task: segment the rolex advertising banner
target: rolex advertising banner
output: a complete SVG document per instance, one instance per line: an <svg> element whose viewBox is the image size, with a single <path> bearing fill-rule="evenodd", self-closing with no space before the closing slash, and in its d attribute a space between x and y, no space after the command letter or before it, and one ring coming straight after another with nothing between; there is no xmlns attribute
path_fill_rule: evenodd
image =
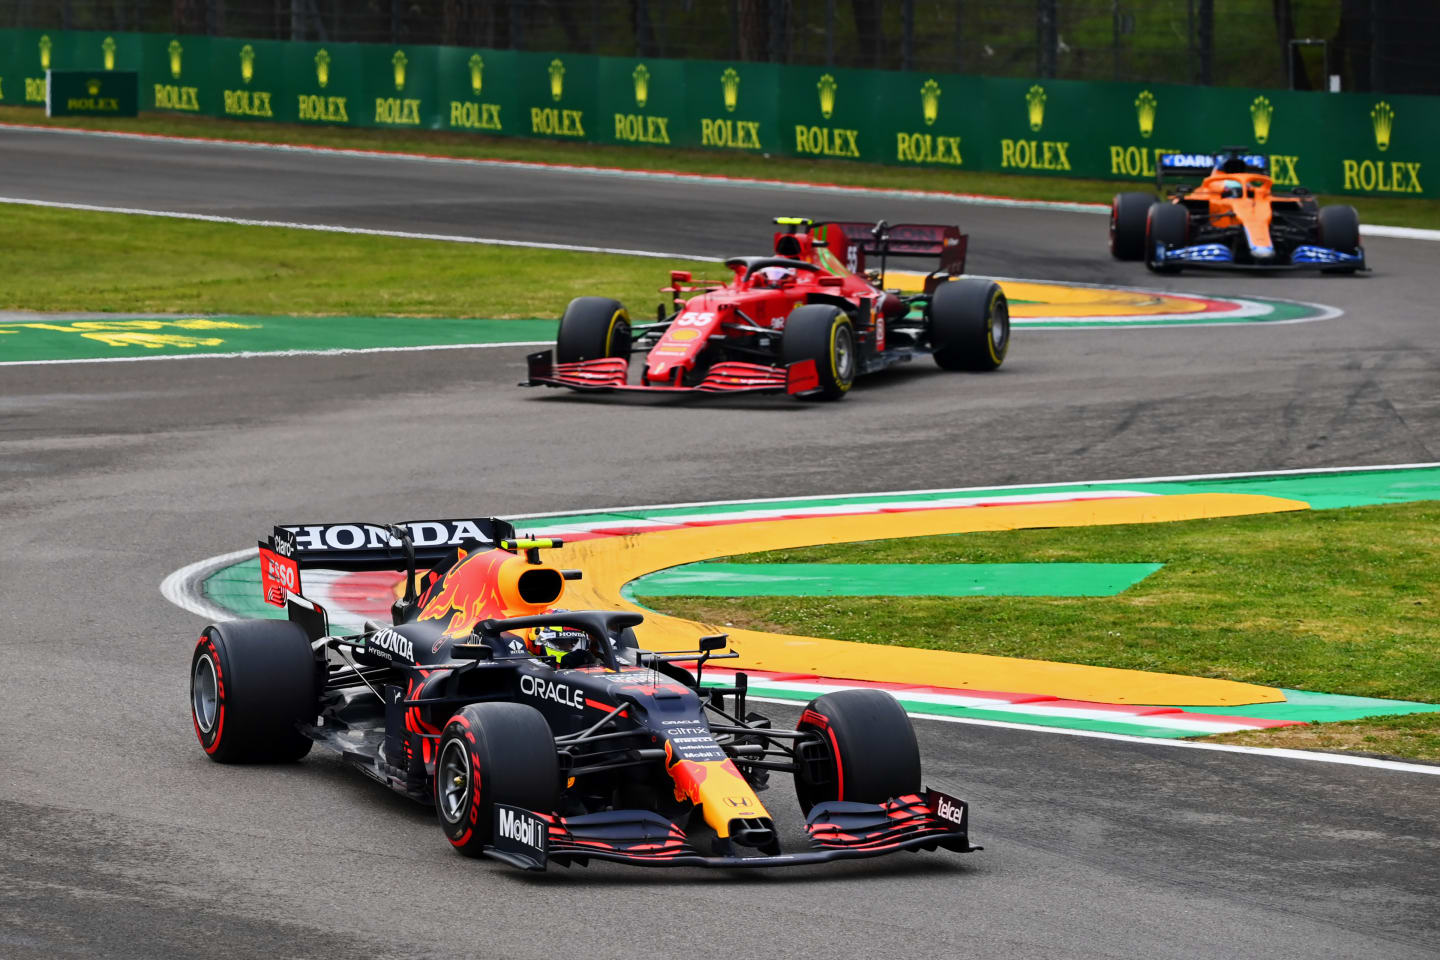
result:
<svg viewBox="0 0 1440 960"><path fill-rule="evenodd" d="M44 30L0 30L0 104L44 106L47 71L138 72L141 110L294 123L447 130L623 145L693 147L747 154L859 160L927 169L953 168L1124 181L1153 180L1159 152L1207 153L1231 144L1266 153L1278 186L1363 195L1440 196L1440 97L1376 95L981 77L718 61L681 61L446 47L269 41L199 36Z"/></svg>
<svg viewBox="0 0 1440 960"><path fill-rule="evenodd" d="M170 111L178 113L213 116L217 114L217 98L212 80L213 62L211 49L214 41L204 36L152 35L142 37L143 63L140 68L140 101L143 109Z"/></svg>
<svg viewBox="0 0 1440 960"><path fill-rule="evenodd" d="M286 75L289 44L281 41L248 40L233 38L210 38L210 81L218 108L212 112L219 116L240 120L274 121L279 119L283 104L290 109L290 117L295 117L295 97L286 91Z"/></svg>
<svg viewBox="0 0 1440 960"><path fill-rule="evenodd" d="M369 45L343 43L286 43L284 65L275 119L282 122L298 122L304 124L365 125L372 114L367 112L365 70ZM377 56L370 65L372 70L381 69L381 62Z"/></svg>
<svg viewBox="0 0 1440 960"><path fill-rule="evenodd" d="M437 52L437 72L436 95L440 107L442 128L495 135L523 133L528 127L530 117L521 115L517 84L513 81L518 68L517 54L512 51L451 47L440 47Z"/></svg>
<svg viewBox="0 0 1440 960"><path fill-rule="evenodd" d="M598 141L604 138L603 122L598 107L598 58L591 55L565 54L517 53L515 75L509 82L516 84L522 121L515 133L527 136L579 141Z"/></svg>
<svg viewBox="0 0 1440 960"><path fill-rule="evenodd" d="M363 68L366 96L364 116L354 118L356 122L379 127L438 129L441 125L441 104L437 95L439 65L438 48L433 46L399 46L371 44L364 47Z"/></svg>
<svg viewBox="0 0 1440 960"><path fill-rule="evenodd" d="M859 70L790 67L783 72L778 115L784 152L800 156L855 159L883 162L885 154L881 125L882 107L878 73Z"/></svg>
<svg viewBox="0 0 1440 960"><path fill-rule="evenodd" d="M985 104L981 78L949 74L923 74L888 72L876 75L878 101L881 105L878 122L879 126L880 162L913 166L940 166L954 168L979 169L985 128Z"/></svg>
<svg viewBox="0 0 1440 960"><path fill-rule="evenodd" d="M782 68L774 64L714 61L688 61L683 64L683 92L685 108L680 122L685 130L684 141L703 147L761 155L784 153L777 113L778 93Z"/></svg>
<svg viewBox="0 0 1440 960"><path fill-rule="evenodd" d="M608 143L660 146L697 146L700 138L691 135L685 120L684 66L682 61L601 57L597 61L599 89L596 139Z"/></svg>
<svg viewBox="0 0 1440 960"><path fill-rule="evenodd" d="M78 116L133 117L138 114L138 74L132 71L110 71L96 69L83 71L66 71L52 70L47 73L47 94L46 115L52 117Z"/></svg>

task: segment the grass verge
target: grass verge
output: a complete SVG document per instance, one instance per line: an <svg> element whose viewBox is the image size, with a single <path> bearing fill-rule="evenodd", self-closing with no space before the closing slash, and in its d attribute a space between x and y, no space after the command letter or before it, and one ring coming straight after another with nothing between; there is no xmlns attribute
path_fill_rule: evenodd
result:
<svg viewBox="0 0 1440 960"><path fill-rule="evenodd" d="M658 598L650 602L664 612L712 623L852 640L1214 677L1334 693L1440 703L1440 643L1435 626L1440 594L1433 572L1440 563L1440 500L1415 503L1160 524L1012 531L816 547L729 558L730 562L1164 562L1164 568L1118 596L1099 598L907 598L903 604L884 598ZM1289 729L1226 738L1237 742L1347 749L1440 761L1440 713L1412 717Z"/></svg>
<svg viewBox="0 0 1440 960"><path fill-rule="evenodd" d="M0 204L0 261L6 264L6 282L0 285L0 309L67 311L452 317L558 317L572 297L597 293L614 296L642 315L661 299L656 290L667 281L669 269L695 269L695 262L330 233L273 227L256 227Z"/></svg>
<svg viewBox="0 0 1440 960"><path fill-rule="evenodd" d="M914 189L1056 201L1107 203L1118 190L1153 188L1153 183L1016 175L947 169L917 169L845 161L739 155L731 151L638 148L486 136L445 131L374 130L233 121L152 113L133 119L46 118L34 108L0 107L0 122L337 147L432 154L471 158L588 165L881 188ZM1356 206L1364 223L1440 229L1440 200L1373 197L1321 196L1321 203L1347 203Z"/></svg>

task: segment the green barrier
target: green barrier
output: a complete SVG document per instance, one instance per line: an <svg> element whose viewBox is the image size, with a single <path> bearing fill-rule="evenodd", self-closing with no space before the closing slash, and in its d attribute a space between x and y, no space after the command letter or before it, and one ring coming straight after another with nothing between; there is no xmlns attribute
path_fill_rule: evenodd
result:
<svg viewBox="0 0 1440 960"><path fill-rule="evenodd" d="M50 70L47 75L48 85L46 115L52 117L83 116L133 117L138 115L138 74L132 71L108 71L100 69L85 71L68 71Z"/></svg>
<svg viewBox="0 0 1440 960"><path fill-rule="evenodd" d="M781 66L764 63L689 61L683 65L683 89L684 105L681 128L685 130L684 142L708 148L764 155L784 152L775 94L780 82Z"/></svg>
<svg viewBox="0 0 1440 960"><path fill-rule="evenodd" d="M847 159L925 168L957 168L1025 174L1131 180L1153 178L1159 152L1209 152L1223 145L1244 145L1269 155L1276 183L1330 193L1440 195L1430 170L1440 164L1440 98L981 77L716 61L679 61L450 47L294 42L83 31L0 30L0 103L42 105L45 69L139 71L142 109L286 123L437 129L611 144L705 148L754 154Z"/></svg>

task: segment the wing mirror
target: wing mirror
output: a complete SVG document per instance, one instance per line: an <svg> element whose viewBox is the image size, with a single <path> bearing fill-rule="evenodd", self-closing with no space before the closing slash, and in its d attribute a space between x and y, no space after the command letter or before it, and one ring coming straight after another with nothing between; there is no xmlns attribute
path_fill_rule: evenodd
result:
<svg viewBox="0 0 1440 960"><path fill-rule="evenodd" d="M722 634L709 635L699 638L698 647L702 652L708 652L723 649L727 645L728 639L728 634L720 633Z"/></svg>

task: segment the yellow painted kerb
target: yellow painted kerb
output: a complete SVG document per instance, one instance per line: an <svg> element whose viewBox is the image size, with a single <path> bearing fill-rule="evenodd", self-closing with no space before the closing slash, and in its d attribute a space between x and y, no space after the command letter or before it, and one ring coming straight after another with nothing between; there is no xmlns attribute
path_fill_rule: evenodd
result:
<svg viewBox="0 0 1440 960"><path fill-rule="evenodd" d="M566 544L557 560L585 570L585 578L568 589L565 606L640 610L647 619L637 630L642 646L652 649L690 649L698 635L717 631L715 627L645 610L621 598L621 587L635 578L662 569L722 556L830 543L1026 528L1146 523L1235 516L1309 509L1303 502L1259 495L1193 494L941 509L855 516L788 519L698 527L606 537ZM1096 702L1190 706L1229 706L1285 700L1276 688L1240 682L1117 669L736 630L731 632L731 647L742 656L724 665L779 672L1043 695Z"/></svg>

